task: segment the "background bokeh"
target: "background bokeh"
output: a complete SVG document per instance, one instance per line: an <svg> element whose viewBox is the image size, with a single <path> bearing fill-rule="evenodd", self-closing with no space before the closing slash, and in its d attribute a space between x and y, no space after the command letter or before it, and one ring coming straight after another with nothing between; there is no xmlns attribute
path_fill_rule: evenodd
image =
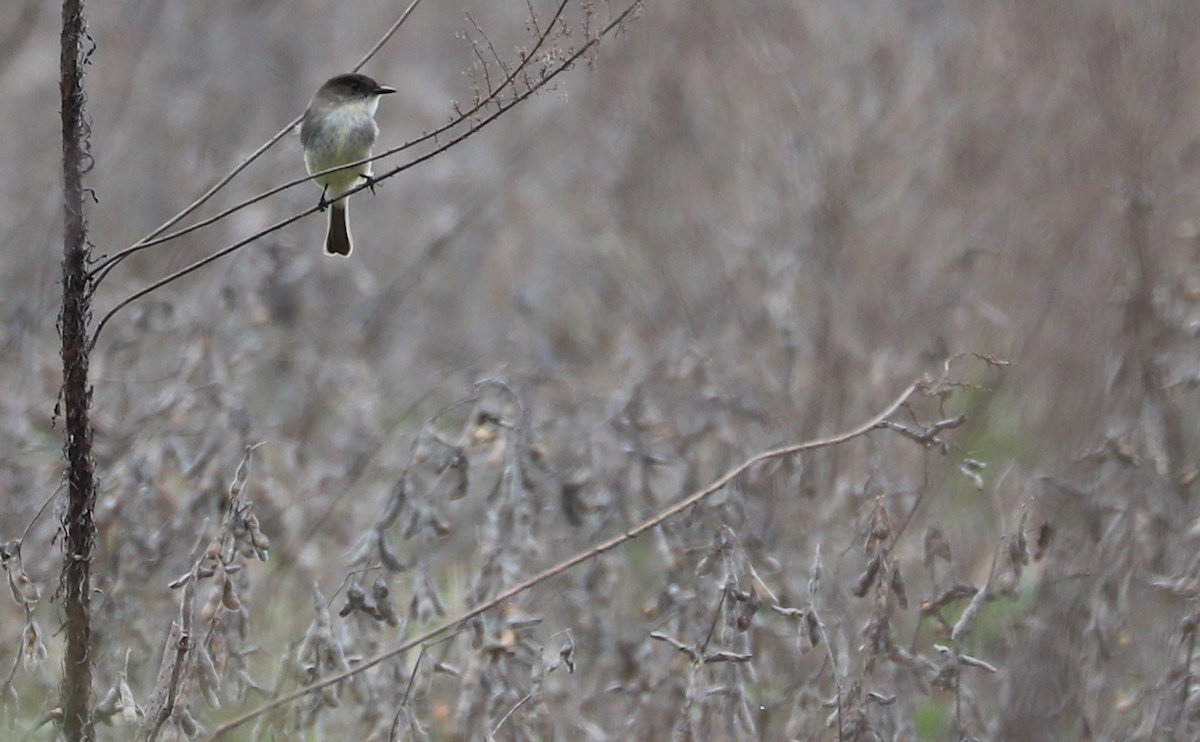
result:
<svg viewBox="0 0 1200 742"><path fill-rule="evenodd" d="M967 421L928 447L890 431L753 471L681 520L530 592L448 642L376 667L351 690L303 700L256 728L262 738L407 738L772 739L1190 739L1200 725L1191 645L1200 590L1195 501L1200 454L1200 6L1184 0L799 1L654 0L575 69L465 142L353 199L354 257L346 262L321 256L323 216L312 215L132 305L109 322L92 357L101 536L95 566L98 700L126 669L134 697L146 704L182 593L168 588L219 530L226 494L246 445L257 444L245 493L272 548L228 577L237 598L203 626L221 688L188 704L204 730L331 670L305 658L321 611L357 567L389 587L400 624L339 613L346 590L333 599L327 634L351 664L657 511L760 450L856 426L922 374L939 379L950 355L980 353L952 364L942 396L918 401L895 419L913 429L965 413ZM117 252L172 216L301 112L319 83L356 62L407 3L298 0L111 0L88 8L96 51L86 81L92 125L91 232L97 256ZM61 421L55 426L61 206L56 8L44 0L6 0L0 29L0 415L0 542L19 538L60 481ZM509 65L532 43L526 3L427 2L363 70L400 91L380 104L381 147L397 146L448 121L485 81L468 38L486 39ZM20 735L51 709L62 665L53 592L61 561L52 506L24 536L22 566L42 591L33 614L48 656L21 651L28 615L14 600L0 603L3 735ZM96 316L139 287L316 202L319 189L306 183L120 265L96 291ZM290 134L219 194L205 214L304 175L297 136ZM929 608L949 587L988 585L991 597L957 647L992 666L952 668L940 650L970 596ZM575 50L587 39L584 5L572 3L551 51ZM694 665L652 631L692 647L751 655L750 661ZM576 669L545 672L569 635ZM736 622L751 586L762 606L746 627ZM626 6L593 1L592 30ZM854 589L880 550L885 578ZM398 561L384 566L371 545L385 536ZM942 533L951 559L927 558ZM99 738L132 738L117 720ZM533 1L540 24L554 5Z"/></svg>

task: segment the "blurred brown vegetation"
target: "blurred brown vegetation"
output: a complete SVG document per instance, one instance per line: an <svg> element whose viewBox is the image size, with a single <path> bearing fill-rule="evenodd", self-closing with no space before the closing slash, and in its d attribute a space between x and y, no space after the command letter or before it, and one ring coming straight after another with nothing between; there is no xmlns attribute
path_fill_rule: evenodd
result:
<svg viewBox="0 0 1200 742"><path fill-rule="evenodd" d="M1015 363L1002 369L969 359L952 367L953 393L916 404L896 421L914 429L965 413L968 421L928 447L890 431L759 470L655 533L541 586L447 640L239 729L232 737L400 738L649 739L1193 739L1200 733L1192 648L1200 583L1195 517L1200 416L1200 5L1182 0L754 2L656 0L593 60L465 143L355 199L353 260L323 258L320 217L303 220L128 308L107 327L92 358L101 533L95 570L98 699L125 677L138 704L147 704L183 591L169 588L216 535L244 447L258 443L243 493L270 542L270 557L198 584L197 637L221 684L196 676L187 705L206 731L261 702L398 643L422 628L640 520L761 449L853 427L952 354L974 352ZM115 253L170 217L298 113L320 81L356 61L401 9L401 4L242 0L197 3L115 0L89 8L97 50L87 83L93 120L92 232L98 255ZM12 545L60 481L60 429L51 426L60 373L55 332L61 241L55 13L45 0L9 0L0 18L0 240L0 540ZM428 2L364 70L401 91L381 105L382 146L398 145L442 123L473 95L467 10L503 56L529 42L525 3ZM3 737L17 738L53 707L62 666L53 593L61 560L48 513L24 537L21 565L41 595L30 607L42 635L32 638L18 602L0 603ZM139 286L316 201L307 184L123 264L97 292L100 313ZM298 143L291 135L218 197L226 206L303 174ZM949 632L985 582L990 596L961 636ZM114 718L100 739L132 739L131 726ZM350 593L376 606L338 616ZM575 672L551 665L569 640ZM696 665L672 641L696 653L730 660ZM957 666L952 647L992 667ZM386 621L381 586L397 613ZM959 599L929 603L958 585Z"/></svg>

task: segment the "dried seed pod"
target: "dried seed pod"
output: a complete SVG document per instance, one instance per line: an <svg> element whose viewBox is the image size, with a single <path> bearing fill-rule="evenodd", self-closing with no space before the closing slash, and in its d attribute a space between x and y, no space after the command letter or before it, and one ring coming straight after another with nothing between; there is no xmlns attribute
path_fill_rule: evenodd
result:
<svg viewBox="0 0 1200 742"><path fill-rule="evenodd" d="M450 468L455 476L455 485L453 491L450 496L450 500L458 500L466 497L469 489L469 469L467 455L460 449L450 463Z"/></svg>
<svg viewBox="0 0 1200 742"><path fill-rule="evenodd" d="M199 645L195 654L196 668L196 676L198 680L201 692L210 708L220 708L220 700L218 692L220 689L221 679L211 654L205 646Z"/></svg>
<svg viewBox="0 0 1200 742"><path fill-rule="evenodd" d="M873 584L874 584L882 566L882 556L876 555L868 564L866 569L859 577L851 591L854 596L860 598L864 597Z"/></svg>
<svg viewBox="0 0 1200 742"><path fill-rule="evenodd" d="M939 690L952 690L957 686L958 668L958 664L952 660L948 660L940 669L931 683L932 687Z"/></svg>
<svg viewBox="0 0 1200 742"><path fill-rule="evenodd" d="M188 709L183 708L176 710L173 714L173 718L181 731L188 737L194 737L198 735L200 731L199 725L192 716Z"/></svg>
<svg viewBox="0 0 1200 742"><path fill-rule="evenodd" d="M372 588L372 596L375 601L377 608L377 618L387 623L391 626L397 626L399 622L399 617L390 599L390 592L388 587L382 576L378 576L375 581Z"/></svg>
<svg viewBox="0 0 1200 742"><path fill-rule="evenodd" d="M355 579L348 587L346 591L346 602L339 612L339 617L345 617L364 606L365 592L359 583Z"/></svg>
<svg viewBox="0 0 1200 742"><path fill-rule="evenodd" d="M1037 537L1035 543L1035 550L1032 558L1037 561L1043 557L1053 541L1056 532L1054 526L1047 521L1042 524L1039 528Z"/></svg>
<svg viewBox="0 0 1200 742"><path fill-rule="evenodd" d="M255 447L253 446L247 446L245 450L244 455L235 472L235 475L229 489L229 502L235 500L240 496L249 477L251 460L251 455Z"/></svg>
<svg viewBox="0 0 1200 742"><path fill-rule="evenodd" d="M872 510L870 526L865 546L867 555L874 555L878 546L886 541L891 536L891 526L883 496L879 495L875 499L874 506Z"/></svg>
<svg viewBox="0 0 1200 742"><path fill-rule="evenodd" d="M881 501L879 506L876 511L876 516L872 528L871 536L875 541L880 542L884 541L890 537L891 533L891 528L890 519L884 506Z"/></svg>
<svg viewBox="0 0 1200 742"><path fill-rule="evenodd" d="M806 623L813 646L819 645L821 637L820 627L820 623L818 618L814 612L810 610L806 614Z"/></svg>
<svg viewBox="0 0 1200 742"><path fill-rule="evenodd" d="M1018 580L1021 576L1023 571L1023 567L1029 562L1029 556L1027 548L1027 543L1024 537L1024 532L1020 530L1019 534L1008 540L1008 558L1014 574Z"/></svg>
<svg viewBox="0 0 1200 742"><path fill-rule="evenodd" d="M801 656L807 655L812 650L814 646L811 633L805 629L803 627L798 636L798 646Z"/></svg>
<svg viewBox="0 0 1200 742"><path fill-rule="evenodd" d="M16 570L8 570L8 579L10 590L15 601L20 605L29 608L36 604L40 598L40 589L29 577L25 571L18 565Z"/></svg>
<svg viewBox="0 0 1200 742"><path fill-rule="evenodd" d="M569 673L573 674L575 670L574 653L574 646L573 641L569 633L568 633L555 661L548 667L547 672L552 672L560 666L566 665Z"/></svg>
<svg viewBox="0 0 1200 742"><path fill-rule="evenodd" d="M902 610L906 610L909 606L906 590L906 586L900 570L898 562L894 560L892 565L890 586L892 591L896 596L899 604Z"/></svg>
<svg viewBox="0 0 1200 742"><path fill-rule="evenodd" d="M27 671L32 671L42 664L48 656L48 651L42 640L42 633L36 621L27 621L22 634L22 666Z"/></svg>
<svg viewBox="0 0 1200 742"><path fill-rule="evenodd" d="M935 558L940 558L944 561L951 562L952 558L950 547L944 536L938 527L932 526L926 529L924 536L924 549L923 562L926 568L931 568Z"/></svg>
<svg viewBox="0 0 1200 742"><path fill-rule="evenodd" d="M135 702L132 690L126 681L123 679L118 683L119 704L123 720L127 723L131 724L136 722L139 717L140 710Z"/></svg>
<svg viewBox="0 0 1200 742"><path fill-rule="evenodd" d="M236 594L234 586L231 580L226 579L223 583L221 601L223 606L230 611L236 611L240 609L241 604Z"/></svg>
<svg viewBox="0 0 1200 742"><path fill-rule="evenodd" d="M819 620L812 610L809 609L804 612L804 623L801 628L799 638L799 646L801 654L804 655L811 651L814 647L820 644L821 637Z"/></svg>
<svg viewBox="0 0 1200 742"><path fill-rule="evenodd" d="M758 611L761 605L761 601L755 590L752 588L738 598L738 608L736 614L735 625L738 630L744 632L750 628L753 618Z"/></svg>
<svg viewBox="0 0 1200 742"><path fill-rule="evenodd" d="M376 541L377 551L380 561L384 568L391 572L400 572L405 571L408 567L393 550L387 537L385 534L380 534Z"/></svg>
<svg viewBox="0 0 1200 742"><path fill-rule="evenodd" d="M809 577L808 586L809 597L813 599L819 589L823 568L823 564L821 556L820 545L818 544Z"/></svg>

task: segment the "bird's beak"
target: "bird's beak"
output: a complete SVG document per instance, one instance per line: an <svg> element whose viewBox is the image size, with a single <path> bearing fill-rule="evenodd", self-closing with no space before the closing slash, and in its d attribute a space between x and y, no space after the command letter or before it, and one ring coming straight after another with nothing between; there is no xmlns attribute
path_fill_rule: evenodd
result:
<svg viewBox="0 0 1200 742"><path fill-rule="evenodd" d="M398 91L394 88L387 86L379 85L375 92L378 95L390 94Z"/></svg>

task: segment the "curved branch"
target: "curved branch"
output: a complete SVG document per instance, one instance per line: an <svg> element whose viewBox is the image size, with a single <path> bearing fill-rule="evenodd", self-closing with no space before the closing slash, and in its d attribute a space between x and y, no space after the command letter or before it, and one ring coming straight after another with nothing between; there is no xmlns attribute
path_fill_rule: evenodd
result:
<svg viewBox="0 0 1200 742"><path fill-rule="evenodd" d="M841 444L866 434L878 427L908 400L912 394L926 383L923 378L910 383L887 407L870 419L851 430L831 436L760 452L727 472L706 486L624 532L587 549L541 572L423 633L393 648L362 661L350 669L333 675L262 705L217 727L209 740L215 740L237 727L270 711L326 687L340 682L383 662L398 656L415 647L423 644L549 579L615 548L660 525L671 518L691 508L718 491L756 465L802 452Z"/></svg>
<svg viewBox="0 0 1200 742"><path fill-rule="evenodd" d="M539 34L533 46L503 82L473 106L446 124L415 139L376 155L349 164L337 166L285 183L239 203L211 217L160 237L163 232L200 206L244 168L300 123L302 115L297 117L193 204L138 242L101 261L93 271L93 279L96 286L125 258L140 251L163 244L207 226L251 205L283 191L308 182L313 178L345 168L355 167L402 152L430 140L434 140L478 115L480 111L497 101L507 88L515 85L517 77L526 70L547 39L565 10L569 0L561 0L545 30ZM414 0L399 19L372 50L353 70L357 71L383 45L421 0ZM636 2L613 23L613 27L640 3ZM606 29L596 36L596 40L607 33ZM530 91L514 100L523 100ZM541 88L544 82L539 82L533 89ZM584 48L590 48L595 45L590 41ZM545 79L556 75L556 71Z"/></svg>
<svg viewBox="0 0 1200 742"><path fill-rule="evenodd" d="M244 202L212 218L157 239L164 232L195 211L232 180L236 176L298 125L302 118L300 114L223 177L207 191L181 211L130 247L124 249L98 262L92 273L94 283L98 284L114 268L128 256L147 248L166 242L200 228L278 192L307 181L307 178L298 180ZM421 0L413 0L380 39L350 71L357 72L393 37Z"/></svg>
<svg viewBox="0 0 1200 742"><path fill-rule="evenodd" d="M140 289L119 302L105 313L97 325L88 347L89 352L94 348L103 329L115 314L128 305L160 288L181 278L267 235L301 219L306 216L319 210L316 205L307 210L276 223L246 238L220 250Z"/></svg>
<svg viewBox="0 0 1200 742"><path fill-rule="evenodd" d="M529 88L505 103L499 103L491 114L477 121L464 132L427 153L373 178L372 183L383 181L420 164L442 153L477 133L508 111L526 100L570 68L641 6L641 0L635 0L591 39L532 84ZM89 349L94 348L102 330L116 313L138 299L197 270L202 267L300 219L320 209L314 206L268 227L135 292L121 301L103 315L92 336ZM397 153L435 136L434 132L404 145L355 163L334 168L327 172L368 162ZM349 196L370 187L370 183L364 183L345 193ZM455 122L453 127L480 109L483 102ZM519 66L503 85L509 84L521 70ZM266 197L270 192L253 199L251 203ZM560 14L567 0L558 7ZM124 253L129 254L135 248L129 248ZM179 232L185 233L193 229L188 228ZM308 178L293 183L304 183Z"/></svg>

